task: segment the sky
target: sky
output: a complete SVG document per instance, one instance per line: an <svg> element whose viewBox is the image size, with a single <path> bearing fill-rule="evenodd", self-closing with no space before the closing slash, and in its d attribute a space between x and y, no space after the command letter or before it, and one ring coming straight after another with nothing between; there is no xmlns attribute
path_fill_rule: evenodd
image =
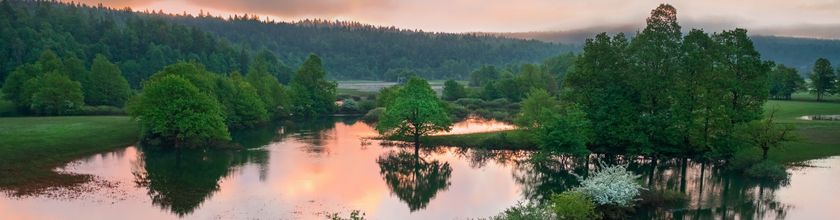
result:
<svg viewBox="0 0 840 220"><path fill-rule="evenodd" d="M677 8L679 21L684 28L702 28L708 31L716 31L738 27L746 28L758 34L828 38L840 38L840 0L675 0L671 1L629 0L358 0L352 1L334 0L141 0L81 0L82 3L97 4L120 8L129 7L136 11L151 10L162 10L168 13L184 13L197 14L201 11L223 16L246 13L281 21L293 21L310 18L318 18L332 20L347 20L376 25L441 32L518 32L541 31L567 31L598 28L608 29L612 27L642 26L651 9L662 3L669 3Z"/></svg>

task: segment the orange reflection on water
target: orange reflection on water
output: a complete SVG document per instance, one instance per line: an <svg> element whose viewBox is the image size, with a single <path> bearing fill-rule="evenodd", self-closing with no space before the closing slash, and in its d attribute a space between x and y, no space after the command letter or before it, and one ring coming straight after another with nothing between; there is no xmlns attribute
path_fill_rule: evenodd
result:
<svg viewBox="0 0 840 220"><path fill-rule="evenodd" d="M452 128L449 132L440 132L433 135L463 134L476 133L480 133L498 131L511 130L515 129L515 126L509 123L498 121L494 119L485 119L474 117L470 117L465 120L454 124Z"/></svg>

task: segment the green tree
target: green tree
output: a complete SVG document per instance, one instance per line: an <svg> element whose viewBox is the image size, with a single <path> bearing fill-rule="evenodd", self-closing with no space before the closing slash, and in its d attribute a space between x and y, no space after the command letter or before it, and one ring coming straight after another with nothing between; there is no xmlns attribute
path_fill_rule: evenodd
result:
<svg viewBox="0 0 840 220"><path fill-rule="evenodd" d="M773 148L780 148L782 143L796 140L796 137L793 132L794 128L793 125L787 124L781 124L774 122L775 118L775 111L774 109L766 119L753 121L743 126L742 133L744 139L752 145L762 150L762 157L765 161L767 159L769 150Z"/></svg>
<svg viewBox="0 0 840 220"><path fill-rule="evenodd" d="M591 136L591 126L589 122L586 118L584 112L574 105L561 106L556 100L544 90L540 89L532 89L525 100L523 101L521 113L516 118L516 124L521 127L529 130L539 145L541 151L547 155L566 153L578 156L584 156L588 154L587 145Z"/></svg>
<svg viewBox="0 0 840 220"><path fill-rule="evenodd" d="M443 100L452 101L462 98L466 97L467 96L467 92L465 87L461 84L454 80L447 80L444 84L443 90L443 94L442 96Z"/></svg>
<svg viewBox="0 0 840 220"><path fill-rule="evenodd" d="M552 195L550 199L550 209L556 214L559 219L574 220L583 220L598 219L598 215L596 213L596 207L591 198L578 191L568 191L558 194Z"/></svg>
<svg viewBox="0 0 840 220"><path fill-rule="evenodd" d="M391 86L380 89L379 93L376 97L376 106L379 107L385 107L391 105L395 100L401 88L399 85L393 85L395 86Z"/></svg>
<svg viewBox="0 0 840 220"><path fill-rule="evenodd" d="M723 74L724 79L719 82L728 86L724 89L729 92L725 97L728 104L726 114L733 126L741 123L745 123L762 118L764 104L769 96L769 91L767 81L767 76L770 69L770 63L762 61L745 29L737 29L729 31L724 31L713 38L720 44L724 58L721 63L719 71Z"/></svg>
<svg viewBox="0 0 840 220"><path fill-rule="evenodd" d="M557 94L558 88L555 78L540 67L536 65L531 64L527 64L522 66L521 70L517 76L517 80L518 84L521 88L521 90L528 91L535 88L538 89L542 89L546 91L550 94Z"/></svg>
<svg viewBox="0 0 840 220"><path fill-rule="evenodd" d="M294 106L294 114L302 116L312 116L329 114L333 112L335 108L336 94L336 83L325 79L326 73L322 66L320 58L314 54L309 56L295 74L290 84L292 92L292 106Z"/></svg>
<svg viewBox="0 0 840 220"><path fill-rule="evenodd" d="M5 80L2 90L5 98L15 103L19 110L28 110L30 105L31 93L27 94L25 90L25 84L31 79L37 77L40 73L40 68L34 64L25 64L16 68Z"/></svg>
<svg viewBox="0 0 840 220"><path fill-rule="evenodd" d="M217 140L229 140L230 136L224 122L224 114L219 103L209 95L203 92L183 77L178 75L165 75L146 83L141 94L135 98L129 106L129 113L139 120L146 134L155 137L160 137L165 140L174 142L174 147L178 148L186 146L192 146Z"/></svg>
<svg viewBox="0 0 840 220"><path fill-rule="evenodd" d="M584 46L583 52L575 62L575 71L568 73L564 82L568 91L563 94L565 99L575 103L586 113L587 119L591 122L593 134L592 145L594 150L610 152L648 153L652 151L638 123L640 115L638 92L631 86L631 82L635 76L630 70L630 64L627 54L628 42L622 33L611 38L605 33L600 33L593 39L588 39Z"/></svg>
<svg viewBox="0 0 840 220"><path fill-rule="evenodd" d="M674 99L671 95L675 92L675 81L680 70L680 47L682 40L681 28L677 21L677 11L673 6L666 4L661 4L651 12L644 30L637 35L628 48L631 61L636 76L631 82L639 96L640 119L638 124L643 128L651 148L655 146L659 148L675 146L679 137L675 127L677 120L673 115Z"/></svg>
<svg viewBox="0 0 840 220"><path fill-rule="evenodd" d="M824 58L819 58L815 63L812 72L810 76L811 82L811 92L817 96L817 100L821 101L824 96L828 95L832 95L837 92L836 77L834 73L834 70L831 65L830 61Z"/></svg>
<svg viewBox="0 0 840 220"><path fill-rule="evenodd" d="M250 127L268 120L269 116L264 103L260 98L256 89L243 79L238 73L233 73L230 78L224 77L217 77L217 99L221 104L225 112L226 124L230 127L236 128L245 127Z"/></svg>
<svg viewBox="0 0 840 220"><path fill-rule="evenodd" d="M387 106L385 111L376 127L377 131L382 135L399 138L412 138L415 146L415 152L419 151L420 141L420 137L441 131L449 131L452 125L444 104L437 97L435 93L426 81L417 77L412 77L400 90L393 103Z"/></svg>
<svg viewBox="0 0 840 220"><path fill-rule="evenodd" d="M770 97L776 99L785 99L790 100L793 93L801 90L805 86L805 82L796 69L788 67L781 64L779 64L774 66L773 70L769 74L769 84Z"/></svg>
<svg viewBox="0 0 840 220"><path fill-rule="evenodd" d="M274 117L279 117L286 116L291 113L291 101L287 90L278 80L278 79L270 74L268 65L260 59L256 59L252 64L246 77L246 81L252 85L256 90L264 105L268 114Z"/></svg>
<svg viewBox="0 0 840 220"><path fill-rule="evenodd" d="M494 66L483 66L478 69L470 73L469 78L469 85L475 87L481 87L486 85L496 80L500 77L501 72Z"/></svg>
<svg viewBox="0 0 840 220"><path fill-rule="evenodd" d="M123 106L131 93L129 84L122 74L118 66L112 63L103 55L99 54L94 59L91 68L90 74L82 78L83 88L85 95L85 103L89 105L106 105L119 107Z"/></svg>
<svg viewBox="0 0 840 220"><path fill-rule="evenodd" d="M27 84L27 90L32 90L31 104L30 107L33 112L44 115L64 115L70 113L80 108L83 104L84 97L82 93L80 83L72 80L66 75L53 71L37 78L30 80Z"/></svg>

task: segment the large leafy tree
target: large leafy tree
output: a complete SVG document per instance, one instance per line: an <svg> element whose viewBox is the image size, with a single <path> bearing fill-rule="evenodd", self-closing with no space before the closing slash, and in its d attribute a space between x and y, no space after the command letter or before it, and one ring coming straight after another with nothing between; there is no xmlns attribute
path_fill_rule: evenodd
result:
<svg viewBox="0 0 840 220"><path fill-rule="evenodd" d="M770 97L776 99L785 99L790 100L793 93L802 90L805 86L805 82L796 69L788 67L781 64L779 64L774 66L773 70L769 74L769 84Z"/></svg>
<svg viewBox="0 0 840 220"><path fill-rule="evenodd" d="M85 102L89 105L107 105L120 107L124 105L130 94L130 87L127 81L123 76L118 66L112 63L103 55L99 54L94 58L89 75L81 78L83 89L85 93Z"/></svg>
<svg viewBox="0 0 840 220"><path fill-rule="evenodd" d="M517 125L522 128L529 129L529 134L531 134L538 143L542 152L548 155L564 153L574 155L583 156L588 154L587 145L591 136L591 127L589 121L585 118L585 113L576 106L572 104L561 106L554 97L544 90L540 89L533 89L528 94L526 99L522 103L522 110L515 120Z"/></svg>
<svg viewBox="0 0 840 220"><path fill-rule="evenodd" d="M216 79L217 87L217 99L221 104L225 112L226 118L226 124L230 127L236 128L245 127L250 127L268 120L269 115L263 102L258 94L256 89L249 83L243 80L239 73L233 73L230 78L224 77L219 77Z"/></svg>
<svg viewBox="0 0 840 220"><path fill-rule="evenodd" d="M481 87L486 85L498 79L501 73L495 66L483 66L477 69L470 73L469 78L469 85L475 87Z"/></svg>
<svg viewBox="0 0 840 220"><path fill-rule="evenodd" d="M814 65L813 70L810 76L811 82L811 92L817 96L817 100L821 101L824 96L828 95L832 95L837 92L837 88L835 75L831 63L827 59L821 58L816 61Z"/></svg>
<svg viewBox="0 0 840 220"><path fill-rule="evenodd" d="M681 28L677 21L677 11L672 5L662 4L653 10L647 20L647 24L644 30L637 35L630 45L629 49L634 71L638 76L631 82L639 94L639 106L641 111L639 123L644 130L650 145L659 146L671 146L676 144L678 135L674 127L677 119L673 117L673 109L674 99L671 95L675 92L674 84L669 82L674 82L680 69L680 47L682 40Z"/></svg>
<svg viewBox="0 0 840 220"><path fill-rule="evenodd" d="M211 96L203 92L182 76L178 75L163 75L145 84L142 93L129 105L129 113L139 119L144 131L150 136L163 138L165 140L174 142L174 147L191 146L217 140L229 140L230 136L224 120L224 113L219 103Z"/></svg>
<svg viewBox="0 0 840 220"><path fill-rule="evenodd" d="M465 87L461 84L454 80L447 80L444 84L442 98L445 100L449 101L453 101L467 96L467 92Z"/></svg>
<svg viewBox="0 0 840 220"><path fill-rule="evenodd" d="M309 56L293 77L290 85L292 92L292 103L294 107L294 113L303 116L312 116L329 114L333 112L335 108L336 94L336 83L325 79L326 73L322 66L321 59L314 54Z"/></svg>
<svg viewBox="0 0 840 220"><path fill-rule="evenodd" d="M269 115L273 117L279 117L289 115L291 108L289 93L285 87L281 85L278 79L270 73L270 65L261 59L255 59L252 63L245 80L253 86L263 103Z"/></svg>
<svg viewBox="0 0 840 220"><path fill-rule="evenodd" d="M83 104L84 97L82 94L80 83L72 80L66 75L54 71L26 82L26 89L32 91L30 108L33 112L44 115L63 115L71 113L75 110L79 109Z"/></svg>
<svg viewBox="0 0 840 220"><path fill-rule="evenodd" d="M448 188L451 184L450 178L451 178L452 169L448 162L442 162L435 160L426 160L415 153L401 152L397 153L391 152L380 157L376 161L379 165L381 174L387 185L396 196L401 200L406 202L412 212L426 207L431 200L439 192Z"/></svg>
<svg viewBox="0 0 840 220"><path fill-rule="evenodd" d="M770 69L770 63L761 60L760 54L755 50L754 46L745 29L734 29L736 30L724 31L714 36L715 41L720 44L723 55L719 71L724 74L724 79L719 82L724 84L728 93L725 97L727 104L727 115L733 125L748 122L762 118L763 106L769 95L767 81L767 76Z"/></svg>
<svg viewBox="0 0 840 220"><path fill-rule="evenodd" d="M708 150L711 137L718 136L720 129L725 126L731 126L719 115L724 115L722 106L726 104L719 98L725 96L725 87L720 83L724 78L715 66L722 58L718 44L707 34L701 30L693 29L686 35L680 48L683 55L681 62L681 68L676 79L674 92L675 102L674 110L678 130L680 134L679 145L682 151L686 152Z"/></svg>
<svg viewBox="0 0 840 220"><path fill-rule="evenodd" d="M419 151L420 141L420 137L441 131L449 131L452 125L445 107L443 103L439 100L427 81L417 77L412 77L400 90L393 103L388 105L376 128L379 133L388 136L399 138L409 138L413 139L415 146L415 151Z"/></svg>
<svg viewBox="0 0 840 220"><path fill-rule="evenodd" d="M623 34L619 34L612 38L603 33L598 35L593 39L588 39L581 54L575 62L575 71L568 73L564 82L568 92L564 93L564 97L571 102L577 103L586 114L587 119L591 122L593 134L592 143L593 149L601 151L639 153L649 153L653 150L647 142L639 125L639 101L638 92L631 86L631 80L638 76L632 74L627 54L628 41Z"/></svg>

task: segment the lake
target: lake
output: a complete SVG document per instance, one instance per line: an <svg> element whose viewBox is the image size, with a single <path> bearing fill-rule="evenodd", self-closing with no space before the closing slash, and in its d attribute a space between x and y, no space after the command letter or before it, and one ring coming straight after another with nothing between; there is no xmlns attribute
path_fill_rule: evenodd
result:
<svg viewBox="0 0 840 220"><path fill-rule="evenodd" d="M351 118L330 118L299 123L288 122L237 132L233 135L235 141L248 150L190 150L178 151L147 149L132 146L91 156L68 164L61 171L89 174L97 177L90 189L71 197L31 197L17 198L0 195L0 219L302 219L324 219L326 214L338 212L345 216L352 210L361 210L368 219L461 219L493 216L520 201L540 199L575 186L578 181L572 173L583 175L596 166L564 159L536 164L528 161L528 151L475 150L447 147L424 149L416 156L413 149L369 139L377 134L370 126ZM640 180L649 188L682 191L690 197L686 204L671 204L667 207L642 209L637 215L638 219L659 218L715 219L720 218L753 219L782 217L792 219L836 219L840 214L840 186L840 157L814 160L790 169L791 179L785 182L756 181L729 173L711 164L679 159L653 161L643 158L609 158L599 155L604 161L629 163L630 168L641 175ZM456 126L458 133L512 128L504 123L469 120Z"/></svg>

